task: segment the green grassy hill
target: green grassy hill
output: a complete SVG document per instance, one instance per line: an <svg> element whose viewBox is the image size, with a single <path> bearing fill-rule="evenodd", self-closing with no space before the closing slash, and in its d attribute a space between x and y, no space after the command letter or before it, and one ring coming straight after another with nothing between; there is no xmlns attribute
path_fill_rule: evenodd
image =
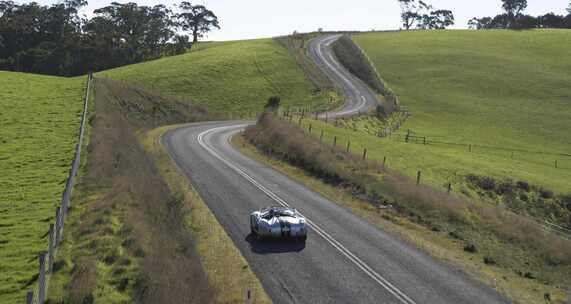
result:
<svg viewBox="0 0 571 304"><path fill-rule="evenodd" d="M272 39L208 43L186 54L128 66L100 73L98 75L141 85L161 94L193 101L205 105L211 110L242 115L261 111L262 107L270 96L280 96L284 105L298 105L319 104L324 98L316 94L314 89L287 50Z"/></svg>
<svg viewBox="0 0 571 304"><path fill-rule="evenodd" d="M6 72L0 72L0 109L0 173L0 241L0 303L19 303L24 301L26 291L35 287L34 282L38 272L38 252L47 250L47 231L55 216L55 209L61 198L74 154L81 117L86 78L71 79Z"/></svg>
<svg viewBox="0 0 571 304"><path fill-rule="evenodd" d="M26 292L36 286L38 252L47 249L47 232L62 194L71 163L81 116L86 77L68 79L7 72L0 72L0 126L0 265L0 303L15 303L23 301ZM327 99L318 94L286 49L271 39L213 43L204 43L190 53L101 72L97 77L108 77L142 86L159 94L206 105L210 109L226 114L246 116L261 111L268 98L275 95L282 97L282 104L295 106L320 104Z"/></svg>
<svg viewBox="0 0 571 304"><path fill-rule="evenodd" d="M526 180L559 192L571 192L571 157L559 155L571 153L571 59L567 54L571 46L571 30L539 30L535 31L451 31L372 33L353 36L354 41L364 49L386 81L413 115L401 128L400 134L410 129L413 135L425 137L429 140L463 145L415 145L383 139L363 138L363 144L377 150L378 157L388 156L391 165L412 175L421 169L426 180L438 185L454 182L468 174L477 174L501 178L508 177ZM483 148L489 146L507 149ZM469 144L474 145L470 153Z"/></svg>

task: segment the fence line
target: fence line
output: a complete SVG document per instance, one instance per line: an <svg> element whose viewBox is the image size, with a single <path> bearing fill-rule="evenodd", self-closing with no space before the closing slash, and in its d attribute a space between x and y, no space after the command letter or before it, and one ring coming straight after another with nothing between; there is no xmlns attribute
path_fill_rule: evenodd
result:
<svg viewBox="0 0 571 304"><path fill-rule="evenodd" d="M81 161L81 152L84 139L88 107L89 97L93 76L89 73L87 81L87 86L79 132L78 141L76 145L73 159L69 174L61 200L61 204L56 208L54 224L49 224L48 241L48 250L39 253L39 271L37 287L32 291L28 291L26 295L26 304L43 304L47 296L50 276L53 272L53 268L57 249L61 243L63 232L65 219L69 210L72 193L75 180Z"/></svg>
<svg viewBox="0 0 571 304"><path fill-rule="evenodd" d="M410 115L406 107L402 107L401 111L395 113L404 113L404 117L399 118L395 125L385 128L380 128L376 136L398 142L437 146L435 145L450 146L464 148L471 152L475 149L502 152L511 152L511 159L516 158L516 154L552 156L554 157L548 164L543 162L534 161L529 159L519 158L518 159L529 163L533 163L538 165L549 166L559 169L571 169L560 161L564 161L571 160L571 154L567 153L560 153L541 151L534 151L522 149L496 146L492 146L466 143L452 142L441 140L434 140L434 137L443 137L441 136L421 136L411 130L407 130L405 134L399 133L395 133L402 125ZM278 113L285 117L291 118L295 117L300 119L298 123L303 119L308 119L313 118L305 109L299 110L299 108L288 108ZM328 124L327 117L322 116L318 116L318 119ZM334 119L332 125L339 128L338 119ZM554 158L559 157L563 159Z"/></svg>
<svg viewBox="0 0 571 304"><path fill-rule="evenodd" d="M428 137L430 136L426 136L414 135L418 133L413 132L415 131L408 130L406 134L395 133L391 135L391 140L410 143L437 144L455 146L461 146L470 149L476 148L492 150L497 150L502 151L523 153L530 154L536 154L557 156L564 157L571 157L571 154L567 153L558 153L542 151L536 151L521 149L505 147L474 144L445 141L431 139L437 136Z"/></svg>
<svg viewBox="0 0 571 304"><path fill-rule="evenodd" d="M538 223L545 231L558 234L560 237L571 240L571 227L567 227L556 224L541 218L536 217L529 215L523 215L517 212L517 210L506 207L507 209L515 213L531 219ZM312 135L311 131L314 127L310 122L306 125L302 124L303 117L301 116L296 124L304 131L306 127L308 131L308 135ZM292 118L291 113L283 112L285 113L278 113L278 118L288 121L286 117ZM416 184L420 186L421 182L422 171L418 170L416 173ZM337 136L333 136L331 146L333 151L336 148L338 140ZM449 195L452 191L452 183L447 183L444 187ZM323 139L326 132L322 129L319 138L320 142L323 143ZM345 152L347 153L351 153L350 148L350 141L348 139ZM362 159L365 160L367 155L367 149L365 146L363 149ZM385 156L382 161L382 167L386 169L387 157Z"/></svg>

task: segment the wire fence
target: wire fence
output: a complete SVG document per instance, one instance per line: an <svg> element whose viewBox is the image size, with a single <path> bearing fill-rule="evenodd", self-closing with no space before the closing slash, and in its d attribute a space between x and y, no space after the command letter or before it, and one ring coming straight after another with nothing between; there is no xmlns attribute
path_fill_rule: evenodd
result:
<svg viewBox="0 0 571 304"><path fill-rule="evenodd" d="M394 133L388 136L390 140L403 143L416 144L435 146L452 147L475 153L480 152L499 154L512 159L516 159L539 165L549 166L558 169L571 169L571 154L567 153L562 153L543 151L537 151L518 148L497 146L477 144L462 142L457 142L449 140L442 136L431 136L418 134L410 129L405 133ZM536 157L542 157L549 161L539 161ZM535 158L530 159L529 157Z"/></svg>
<svg viewBox="0 0 571 304"><path fill-rule="evenodd" d="M456 148L475 153L482 152L489 154L493 153L506 157L538 165L560 169L571 170L571 153L560 153L544 151L537 151L519 148L487 145L472 143L455 141L442 136L421 134L409 129L404 132L397 132L408 118L412 116L407 107L399 107L401 108L392 115L395 117L394 121L388 122L387 126L380 127L374 134L378 137L401 143L418 144L429 146L436 146ZM293 107L283 108L278 111L279 115L290 120L309 119L319 120L337 127L344 127L338 120L328 117L327 113L319 113L313 110L311 106L305 107ZM367 112L361 112L358 114L367 114Z"/></svg>
<svg viewBox="0 0 571 304"><path fill-rule="evenodd" d="M89 97L93 76L89 74L87 81L83 112L80 125L78 140L75 148L75 152L69 174L62 197L60 205L55 209L55 219L54 223L49 225L48 240L48 246L47 251L43 251L39 253L39 265L38 284L34 289L27 292L26 297L26 304L43 304L47 297L49 283L49 279L54 269L54 263L57 250L62 240L64 225L65 221L70 205L70 200L72 195L75 178L79 169L81 161L81 152L84 139Z"/></svg>
<svg viewBox="0 0 571 304"><path fill-rule="evenodd" d="M284 120L296 125L305 131L308 135L312 135L319 138L320 142L325 144L324 139L326 136L325 130L321 130L317 131L311 121L312 117L303 116L303 115L296 116L291 112L284 111L278 114L278 117ZM546 220L542 218L536 217L529 215L525 215L526 217L531 219L538 223L545 231L554 233L566 239L571 240L571 227L566 227ZM330 145L333 149L337 148L341 148L346 152L356 154L364 160L368 159L368 151L366 147L362 147L362 150L357 150L352 147L351 139L347 137L346 142L342 142L342 140L333 134ZM419 143L428 143L424 137L416 136L411 135L409 139L411 142L415 140ZM416 170L416 184L419 185L423 182L422 170ZM444 187L448 194L452 194L453 190L452 183L447 183ZM378 159L383 168L387 167L388 158L385 156L382 160ZM508 208L510 210L515 213L520 214L517 210Z"/></svg>

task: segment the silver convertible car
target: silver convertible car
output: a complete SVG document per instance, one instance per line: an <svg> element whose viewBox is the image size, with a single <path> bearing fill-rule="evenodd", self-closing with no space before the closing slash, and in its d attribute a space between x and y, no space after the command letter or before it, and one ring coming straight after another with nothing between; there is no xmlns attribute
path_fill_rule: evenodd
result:
<svg viewBox="0 0 571 304"><path fill-rule="evenodd" d="M251 213L250 220L251 231L258 239L271 238L291 238L301 241L305 241L307 237L306 220L296 209L283 207L268 207Z"/></svg>

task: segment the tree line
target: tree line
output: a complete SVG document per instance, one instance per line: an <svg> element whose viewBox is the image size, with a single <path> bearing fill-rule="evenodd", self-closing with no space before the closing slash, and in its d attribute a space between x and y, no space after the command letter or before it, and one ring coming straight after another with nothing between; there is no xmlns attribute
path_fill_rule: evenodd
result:
<svg viewBox="0 0 571 304"><path fill-rule="evenodd" d="M527 0L502 0L502 8L505 12L494 17L490 17L474 18L470 20L468 24L470 28L477 29L523 29L546 28L571 28L571 2L567 10L568 15L558 15L554 13L550 13L536 17L529 15L523 13L527 7Z"/></svg>
<svg viewBox="0 0 571 304"><path fill-rule="evenodd" d="M568 15L558 15L554 13L550 13L536 17L524 14L524 12L527 7L527 0L501 0L504 13L491 17L474 18L469 21L468 26L473 29L522 29L545 28L571 28L571 2L567 10ZM401 13L402 27L407 30L414 29L421 29L425 30L438 29L444 29L455 24L455 19L452 10L440 9L435 9L433 6L422 0L397 0L401 8Z"/></svg>
<svg viewBox="0 0 571 304"><path fill-rule="evenodd" d="M34 2L21 4L10 1L0 1L0 69L5 70L67 76L80 75L170 55L180 54L187 51L212 29L220 28L217 16L203 5L195 5L185 1L171 8L161 4L153 6L140 6L135 2L122 4L114 2L107 6L95 10L92 18L81 17L78 12L89 3L84 0L66 0L50 6L40 5Z"/></svg>

